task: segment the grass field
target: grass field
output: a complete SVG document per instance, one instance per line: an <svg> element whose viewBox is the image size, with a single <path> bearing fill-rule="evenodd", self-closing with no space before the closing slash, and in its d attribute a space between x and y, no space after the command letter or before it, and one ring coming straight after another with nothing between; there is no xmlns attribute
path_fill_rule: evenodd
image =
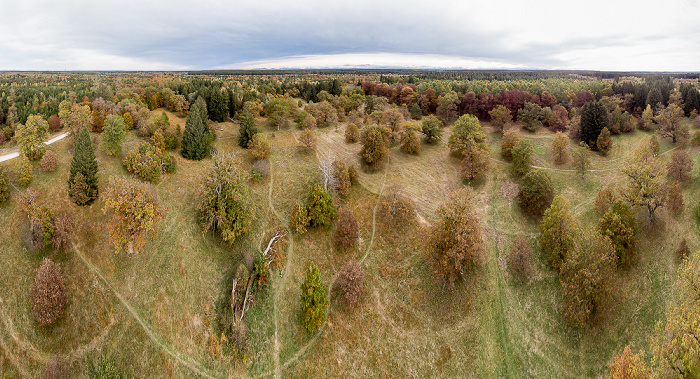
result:
<svg viewBox="0 0 700 379"><path fill-rule="evenodd" d="M663 317L677 265L673 254L681 238L687 238L692 251L700 246L694 209L700 194L696 179L684 186L686 209L678 218L660 210L657 224L650 226L644 212L637 212L640 234L638 259L632 266L618 271L615 300L598 326L580 330L568 328L561 315L561 290L558 275L546 265L538 246L538 222L523 215L512 196L512 178L500 155L500 137L485 124L491 149L492 169L488 179L475 186L488 255L467 278L450 291L435 278L433 264L424 246L435 211L447 193L464 186L459 177L459 159L449 156L445 142L422 146L421 155L409 156L392 147L386 167L373 173L360 170L360 182L340 204L354 212L361 228L358 248L340 252L332 242L334 227L288 236L284 270L272 272L270 284L256 296L245 318L250 334L250 348L242 361L217 351L221 302L230 292L230 279L239 263L250 260L251 252L263 247L265 235L276 225L287 225L294 204L305 199L310 184L318 180L317 154L299 149L296 127L276 131L262 126L272 147L269 176L251 184L258 215L249 232L230 246L211 233L203 234L194 209L200 183L211 161L191 162L177 156L177 172L164 176L155 188L168 213L157 235L136 255L115 254L105 234L102 198L90 207L76 207L67 197L67 180L71 157L68 139L51 146L59 158L59 170L47 174L37 168L32 186L50 208L72 212L76 228L74 249L65 253L27 252L22 237L23 222L16 217L14 199L0 208L0 266L0 323L0 371L8 377L38 377L49 360L58 357L66 363L73 378L85 371L85 358L103 355L134 377L485 377L604 377L610 358L628 342L636 349L646 347L655 322ZM535 164L550 172L557 192L567 195L580 226L593 227L597 221L592 202L604 183L624 180L618 169L644 132L618 136L608 158L592 154L592 171L581 181L568 165L554 166L547 152L554 134L544 130L524 135L534 146ZM299 321L300 286L310 262L318 264L325 284L331 286L334 276L348 260L360 260L367 274L364 294L355 308L348 310L333 301L326 322L317 333L307 333ZM65 316L49 328L39 327L30 314L29 289L42 257L49 253L61 264L70 298ZM375 217L375 204L384 187L398 183L415 201L421 221L393 231ZM516 235L526 236L534 248L534 269L529 282L517 285L505 269L505 258ZM327 153L357 166L360 144L345 144L342 125L318 130L318 153ZM237 124L222 123L215 146L217 151L238 153L246 170L253 163L237 145ZM98 147L101 189L110 175L127 175L118 158L109 157ZM673 146L662 140L660 157L667 160ZM140 139L129 133L124 150L135 148ZM184 125L184 120L169 113L172 123ZM695 152L694 178L699 163ZM13 168L11 160L0 165Z"/></svg>

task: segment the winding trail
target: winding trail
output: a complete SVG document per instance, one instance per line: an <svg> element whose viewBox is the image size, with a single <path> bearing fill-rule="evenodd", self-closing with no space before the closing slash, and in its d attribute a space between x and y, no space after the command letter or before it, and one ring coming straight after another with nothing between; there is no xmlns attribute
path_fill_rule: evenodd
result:
<svg viewBox="0 0 700 379"><path fill-rule="evenodd" d="M13 152L15 153L11 153L0 156L0 162L6 161L12 159L19 157L19 152ZM50 139L46 142L45 141L45 145L48 145L60 140L64 138L70 134L66 132L55 137Z"/></svg>
<svg viewBox="0 0 700 379"><path fill-rule="evenodd" d="M332 308L330 308L323 323L313 337L305 344L291 357L282 364L279 359L280 345L278 337L278 317L277 300L284 288L286 283L288 270L285 269L282 279L278 282L279 284L274 296L273 309L275 326L274 343L274 360L275 368L255 376L256 378L265 377L272 375L276 378L280 377L281 372L297 361L306 354L309 349L316 343L327 327L328 317ZM294 242L291 231L287 224L272 203L272 197L274 178L272 167L270 164L270 181L269 186L268 201L270 208L278 219L284 226L288 233L289 241L289 250L286 256L286 260L285 267L287 267L293 255ZM379 203L379 198L383 192L389 170L388 164L385 170L381 188L378 195L373 211L372 232L371 237L364 255L360 260L361 264L368 257L374 242L376 231L376 215ZM328 286L328 293L330 293L338 274L337 272L332 278Z"/></svg>
<svg viewBox="0 0 700 379"><path fill-rule="evenodd" d="M100 270L95 267L82 253L74 242L72 242L73 249L76 255L94 274L98 276L113 293L132 316L139 324L153 342L157 344L160 348L177 361L191 369L195 373L203 377L212 379L217 378L204 371L207 369L200 369L201 365L188 356L186 361L181 354L175 351L169 346L151 329L149 325L144 322L138 314L131 306L103 275Z"/></svg>

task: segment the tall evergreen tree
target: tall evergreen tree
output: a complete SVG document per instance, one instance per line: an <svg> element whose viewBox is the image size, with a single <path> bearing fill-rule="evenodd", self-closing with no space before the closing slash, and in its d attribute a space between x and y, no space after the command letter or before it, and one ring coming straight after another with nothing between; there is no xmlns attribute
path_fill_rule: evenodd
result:
<svg viewBox="0 0 700 379"><path fill-rule="evenodd" d="M221 122L225 121L228 110L228 98L227 100L228 92L223 92L218 88L212 90L211 97L208 105L209 111L209 117L214 121Z"/></svg>
<svg viewBox="0 0 700 379"><path fill-rule="evenodd" d="M209 152L209 130L207 124L208 115L207 111L207 107L204 100L200 95L190 110L186 120L185 129L183 134L182 143L181 154L184 158L192 160L202 160Z"/></svg>
<svg viewBox="0 0 700 379"><path fill-rule="evenodd" d="M95 149L91 141L90 134L85 126L80 131L77 138L70 169L70 173L68 183L70 196L77 205L89 205L93 203L98 196L98 176L97 178L98 166L95 154ZM75 179L79 173L78 180Z"/></svg>
<svg viewBox="0 0 700 379"><path fill-rule="evenodd" d="M303 326L309 331L314 332L324 323L326 315L326 310L329 304L326 288L321 281L321 276L318 267L313 263L309 266L305 280L301 285L302 321Z"/></svg>
<svg viewBox="0 0 700 379"><path fill-rule="evenodd" d="M249 142L258 131L255 124L255 118L252 112L248 107L244 107L242 111L239 115L240 126L239 135L239 145L242 147L247 148Z"/></svg>
<svg viewBox="0 0 700 379"><path fill-rule="evenodd" d="M581 135L581 140L591 147L595 147L600 134L604 128L610 128L610 120L607 108L605 106L601 101L588 101L581 109L580 131Z"/></svg>
<svg viewBox="0 0 700 379"><path fill-rule="evenodd" d="M695 87L688 87L687 94L684 98L684 108L686 115L690 115L693 109L700 112L700 94Z"/></svg>
<svg viewBox="0 0 700 379"><path fill-rule="evenodd" d="M662 93L661 92L658 87L654 86L649 92L646 99L646 104L651 106L654 110L658 110L660 106L657 104L661 104L661 108L663 106L663 102L664 102Z"/></svg>

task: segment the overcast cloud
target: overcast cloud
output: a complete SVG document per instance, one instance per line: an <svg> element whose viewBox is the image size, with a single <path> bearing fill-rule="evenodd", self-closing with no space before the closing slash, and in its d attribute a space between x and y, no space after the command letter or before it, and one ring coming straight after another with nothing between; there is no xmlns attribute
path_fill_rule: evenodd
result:
<svg viewBox="0 0 700 379"><path fill-rule="evenodd" d="M681 71L700 71L700 8L696 0L642 1L599 1L571 2L506 0L496 1L390 1L372 0L337 1L321 0L215 1L211 0L191 1L37 1L0 0L0 70L169 70L237 68L387 67L452 68L561 69Z"/></svg>

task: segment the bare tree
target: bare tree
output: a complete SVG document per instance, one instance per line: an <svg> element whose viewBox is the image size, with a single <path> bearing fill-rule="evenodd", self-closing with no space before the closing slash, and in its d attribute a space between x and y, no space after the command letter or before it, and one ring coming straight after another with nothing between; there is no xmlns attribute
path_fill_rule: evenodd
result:
<svg viewBox="0 0 700 379"><path fill-rule="evenodd" d="M319 162L318 167L320 171L323 184L325 190L329 192L336 192L338 184L335 174L335 170L333 166L334 158L331 154L327 153L319 153Z"/></svg>

